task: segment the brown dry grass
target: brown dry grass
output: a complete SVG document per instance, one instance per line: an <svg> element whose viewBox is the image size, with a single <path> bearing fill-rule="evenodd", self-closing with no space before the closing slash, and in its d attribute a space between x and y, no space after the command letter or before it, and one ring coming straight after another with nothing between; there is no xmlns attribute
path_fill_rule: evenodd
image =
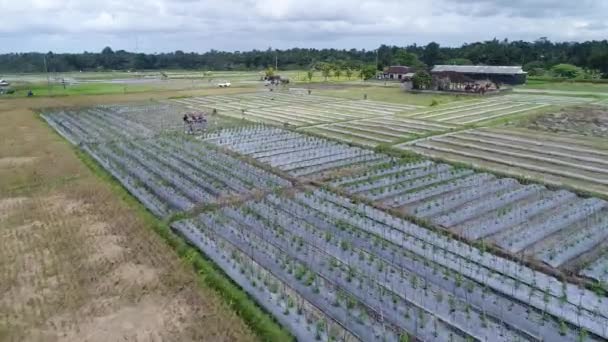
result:
<svg viewBox="0 0 608 342"><path fill-rule="evenodd" d="M144 223L145 219L129 202L121 200L110 184L103 182L79 160L69 145L56 135L31 111L20 106L41 107L89 104L100 101L116 102L149 99L150 95L138 94L133 97L118 99L113 96L63 98L59 99L11 100L0 102L0 195L0 341L178 341L196 340L219 341L246 341L256 339L246 325L213 291L200 286L195 273L184 265L174 251Z"/></svg>

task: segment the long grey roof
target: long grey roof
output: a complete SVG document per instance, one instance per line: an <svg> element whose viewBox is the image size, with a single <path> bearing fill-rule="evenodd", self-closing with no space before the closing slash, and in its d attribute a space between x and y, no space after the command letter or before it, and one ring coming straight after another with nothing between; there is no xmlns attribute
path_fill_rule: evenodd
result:
<svg viewBox="0 0 608 342"><path fill-rule="evenodd" d="M497 74L527 74L523 71L521 66L484 66L480 65L476 66L468 65L435 65L432 70L432 72L444 72L449 71L465 73Z"/></svg>

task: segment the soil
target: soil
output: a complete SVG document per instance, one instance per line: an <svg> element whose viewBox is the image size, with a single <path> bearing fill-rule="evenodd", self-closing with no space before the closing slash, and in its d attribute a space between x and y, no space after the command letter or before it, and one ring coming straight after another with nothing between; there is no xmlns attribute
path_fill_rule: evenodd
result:
<svg viewBox="0 0 608 342"><path fill-rule="evenodd" d="M0 101L0 156L0 307L0 341L252 341L257 339L245 324L214 291L202 286L193 270L185 266L176 254L153 230L133 203L124 201L111 185L99 178L78 159L69 145L26 108L13 108L28 105L38 106L83 104L84 97L40 99L29 102L20 99ZM118 98L109 96L88 99L93 101L114 100Z"/></svg>
<svg viewBox="0 0 608 342"><path fill-rule="evenodd" d="M527 128L545 131L570 133L600 137L608 137L608 108L596 107L571 107L564 108L557 112L553 113L544 114L521 123L521 125Z"/></svg>
<svg viewBox="0 0 608 342"><path fill-rule="evenodd" d="M17 167L22 166L26 164L32 163L35 159L34 157L2 157L4 158L0 158L0 168L4 168Z"/></svg>

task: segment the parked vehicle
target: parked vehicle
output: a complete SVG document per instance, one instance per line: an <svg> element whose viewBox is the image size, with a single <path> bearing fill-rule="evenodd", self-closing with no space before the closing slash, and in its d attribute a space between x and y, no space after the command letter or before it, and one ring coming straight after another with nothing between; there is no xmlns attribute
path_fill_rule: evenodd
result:
<svg viewBox="0 0 608 342"><path fill-rule="evenodd" d="M218 87L223 88L223 87L226 88L231 86L231 83L227 81L223 81L223 82L218 83Z"/></svg>

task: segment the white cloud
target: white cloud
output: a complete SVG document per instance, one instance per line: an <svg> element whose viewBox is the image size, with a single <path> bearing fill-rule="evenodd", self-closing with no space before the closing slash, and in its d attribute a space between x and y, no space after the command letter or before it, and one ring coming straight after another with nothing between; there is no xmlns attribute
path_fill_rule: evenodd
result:
<svg viewBox="0 0 608 342"><path fill-rule="evenodd" d="M148 1L136 0L0 0L1 17L0 34L0 52L23 51L98 51L108 45L116 49L135 50L136 44L140 51L156 52L180 49L187 51L205 51L211 49L239 50L295 47L373 48L382 43L403 45L414 43L425 44L432 40L445 45L457 45L466 42L496 38L523 39L530 40L543 36L556 40L574 40L605 39L608 35L608 22L604 15L608 12L608 0L579 0L575 2L556 0L264 0L152 0Z"/></svg>

